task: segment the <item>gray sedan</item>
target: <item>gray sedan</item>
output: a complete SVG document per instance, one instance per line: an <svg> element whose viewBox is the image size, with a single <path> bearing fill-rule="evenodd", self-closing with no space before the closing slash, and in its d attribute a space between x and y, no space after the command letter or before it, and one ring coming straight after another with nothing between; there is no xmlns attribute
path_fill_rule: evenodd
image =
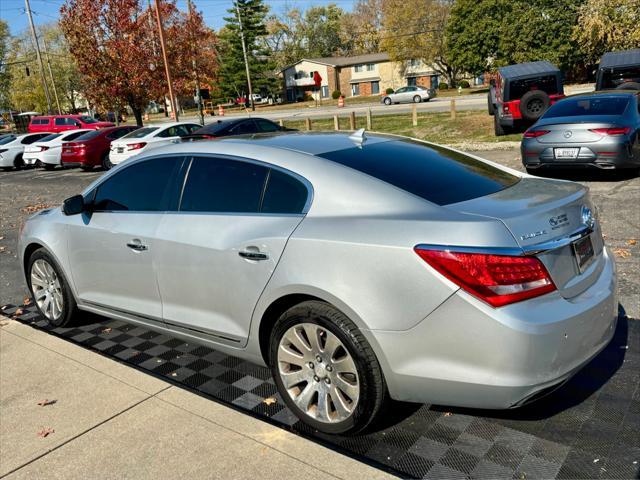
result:
<svg viewBox="0 0 640 480"><path fill-rule="evenodd" d="M401 103L419 103L423 101L428 101L436 96L436 91L433 89L429 89L418 86L408 86L397 89L394 93L384 95L380 101L386 105Z"/></svg>
<svg viewBox="0 0 640 480"><path fill-rule="evenodd" d="M386 399L497 409L517 407L557 388L607 345L613 335L617 319L616 278L613 258L606 246L586 188L575 183L531 177L460 152L402 137L363 134L355 133L277 134L192 142L158 148L120 164L60 207L39 212L25 222L19 241L20 262L38 310L52 325L67 326L83 311L105 315L270 366L282 399L307 425L327 433L356 432L366 427L383 409Z"/></svg>
<svg viewBox="0 0 640 480"><path fill-rule="evenodd" d="M566 98L554 104L535 125L525 132L521 145L522 162L530 172L540 168L557 167L595 167L603 169L640 169L640 93L629 91L606 91Z"/></svg>

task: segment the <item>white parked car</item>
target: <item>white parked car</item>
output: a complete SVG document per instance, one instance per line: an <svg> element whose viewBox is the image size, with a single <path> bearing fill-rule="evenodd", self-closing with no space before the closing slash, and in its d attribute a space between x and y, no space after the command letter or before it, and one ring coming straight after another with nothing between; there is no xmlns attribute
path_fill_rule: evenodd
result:
<svg viewBox="0 0 640 480"><path fill-rule="evenodd" d="M36 165L39 161L45 169L50 170L61 164L61 155L63 142L71 141L87 132L94 131L89 129L77 129L51 134L30 145L27 145L24 150L23 159L25 165Z"/></svg>
<svg viewBox="0 0 640 480"><path fill-rule="evenodd" d="M110 165L116 165L133 156L161 146L173 143L178 143L181 138L189 135L196 130L203 126L195 123L181 122L174 122L158 125L152 125L138 129L130 133L111 143L109 157Z"/></svg>
<svg viewBox="0 0 640 480"><path fill-rule="evenodd" d="M9 170L13 168L19 169L24 166L23 157L25 147L50 135L52 135L48 132L41 132L39 133L23 134L15 135L13 134L5 136L0 139L0 168L4 170Z"/></svg>

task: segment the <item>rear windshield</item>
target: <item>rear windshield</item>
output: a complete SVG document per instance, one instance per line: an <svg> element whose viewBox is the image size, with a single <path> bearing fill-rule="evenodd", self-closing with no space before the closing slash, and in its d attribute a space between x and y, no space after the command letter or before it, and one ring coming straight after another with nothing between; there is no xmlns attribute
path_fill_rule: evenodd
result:
<svg viewBox="0 0 640 480"><path fill-rule="evenodd" d="M85 123L89 124L98 123L98 121L93 118L89 116L80 116L80 120Z"/></svg>
<svg viewBox="0 0 640 480"><path fill-rule="evenodd" d="M97 137L103 133L103 131L99 130L91 130L93 131L83 133L83 134L76 138L76 140L81 141L91 140L92 139Z"/></svg>
<svg viewBox="0 0 640 480"><path fill-rule="evenodd" d="M138 129L120 138L126 139L129 138L142 138L155 131L160 127L144 127L139 129Z"/></svg>
<svg viewBox="0 0 640 480"><path fill-rule="evenodd" d="M229 121L218 121L203 127L194 131L192 134L195 135L205 134L210 135L215 135L220 134L224 132L231 126L235 125L237 122Z"/></svg>
<svg viewBox="0 0 640 480"><path fill-rule="evenodd" d="M599 96L590 98L569 98L556 103L544 114L543 118L550 118L570 116L593 115L621 115L625 110L629 102L629 98L620 96L616 97L606 96Z"/></svg>
<svg viewBox="0 0 640 480"><path fill-rule="evenodd" d="M509 84L508 90L509 100L516 100L521 98L526 92L533 90L540 90L550 95L559 93L558 90L558 83L556 75L550 75L548 76L538 77L531 79L512 80Z"/></svg>
<svg viewBox="0 0 640 480"><path fill-rule="evenodd" d="M438 205L452 204L495 193L517 183L519 178L493 166L460 153L454 152L438 146L430 146L410 140L398 140L373 144L325 153L319 156L354 169L381 180Z"/></svg>
<svg viewBox="0 0 640 480"><path fill-rule="evenodd" d="M8 136L0 138L0 145L6 144L16 139L16 136L14 135L8 135Z"/></svg>
<svg viewBox="0 0 640 480"><path fill-rule="evenodd" d="M604 69L602 73L601 89L614 89L624 83L640 83L640 66L634 66L630 67L613 69Z"/></svg>
<svg viewBox="0 0 640 480"><path fill-rule="evenodd" d="M59 133L55 133L57 134L51 134L41 139L40 138L40 142L47 142L55 139L61 136L63 134Z"/></svg>

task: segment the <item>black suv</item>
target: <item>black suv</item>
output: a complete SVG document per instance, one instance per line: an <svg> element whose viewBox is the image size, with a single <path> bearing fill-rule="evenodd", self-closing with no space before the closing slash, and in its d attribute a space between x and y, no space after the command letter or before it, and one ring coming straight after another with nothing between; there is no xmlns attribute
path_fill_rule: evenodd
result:
<svg viewBox="0 0 640 480"><path fill-rule="evenodd" d="M605 53L601 59L598 70L596 80L596 90L617 89L640 90L640 48L631 50Z"/></svg>
<svg viewBox="0 0 640 480"><path fill-rule="evenodd" d="M492 80L490 90L488 94L488 113L494 116L494 125L496 137L516 131L523 130L537 121L551 105L564 97L563 82L560 70L548 61L538 61L499 67L496 79Z"/></svg>

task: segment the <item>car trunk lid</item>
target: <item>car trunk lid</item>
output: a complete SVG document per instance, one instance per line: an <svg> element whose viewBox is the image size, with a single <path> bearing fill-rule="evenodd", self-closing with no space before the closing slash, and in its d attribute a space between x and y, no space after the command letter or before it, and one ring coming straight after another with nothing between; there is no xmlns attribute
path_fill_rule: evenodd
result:
<svg viewBox="0 0 640 480"><path fill-rule="evenodd" d="M543 120L536 125L535 130L548 130L549 133L537 137L537 141L542 144L571 144L576 143L580 144L598 142L603 138L603 135L593 131L595 129L616 126L616 120L620 121L618 116L601 116L598 121L580 122L576 122L576 117L561 117L550 119L554 121L544 122Z"/></svg>
<svg viewBox="0 0 640 480"><path fill-rule="evenodd" d="M484 216L499 220L507 227L520 247L528 254L534 254L544 263L559 291L566 298L574 297L582 292L595 282L604 264L602 256L603 244L601 232L597 223L586 241L580 239L580 232L589 231L583 217L586 210L593 211L587 188L575 183L526 177L518 183L497 193L447 206L459 212ZM589 256L587 251L590 247L593 251L593 255ZM584 262L579 266L579 258Z"/></svg>

